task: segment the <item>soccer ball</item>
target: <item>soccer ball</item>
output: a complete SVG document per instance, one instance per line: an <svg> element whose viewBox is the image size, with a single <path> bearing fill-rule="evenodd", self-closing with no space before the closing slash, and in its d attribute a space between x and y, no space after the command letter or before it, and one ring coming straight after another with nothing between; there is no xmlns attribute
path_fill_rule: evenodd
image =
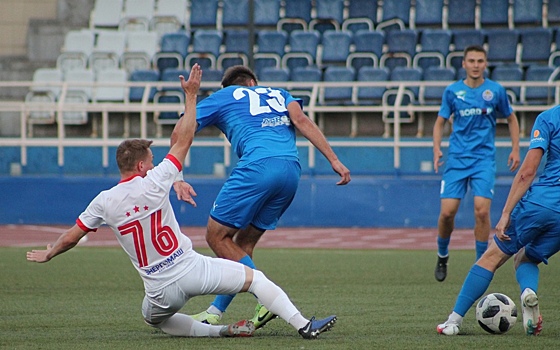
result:
<svg viewBox="0 0 560 350"><path fill-rule="evenodd" d="M506 295L499 293L491 293L482 298L477 304L476 309L476 317L479 325L486 331L493 334L500 334L505 333L513 327L517 319L517 308L514 302Z"/></svg>

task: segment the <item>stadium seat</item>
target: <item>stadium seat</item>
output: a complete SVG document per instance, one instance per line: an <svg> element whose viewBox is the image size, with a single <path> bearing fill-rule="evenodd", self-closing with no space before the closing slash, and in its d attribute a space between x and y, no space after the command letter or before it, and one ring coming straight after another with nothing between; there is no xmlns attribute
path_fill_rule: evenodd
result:
<svg viewBox="0 0 560 350"><path fill-rule="evenodd" d="M519 34L517 30L503 29L494 29L492 30L486 30L485 34L487 38L488 47L487 54L487 58L489 67L502 64L511 64L516 62L517 53L517 49L519 41Z"/></svg>
<svg viewBox="0 0 560 350"><path fill-rule="evenodd" d="M223 71L218 69L206 69L203 73L203 83L206 82L221 82L221 81L223 77ZM199 90L201 92L200 93L199 97L203 97L207 96L216 91L220 88L218 87L209 87L201 86Z"/></svg>
<svg viewBox="0 0 560 350"><path fill-rule="evenodd" d="M377 26L376 30L391 30L396 28L401 29L409 28L410 20L411 4L411 0L393 0L391 1L384 1L382 8L381 22Z"/></svg>
<svg viewBox="0 0 560 350"><path fill-rule="evenodd" d="M97 102L124 102L126 95L126 89L125 84L127 81L127 73L124 69L114 68L109 68L95 72L96 78L98 85L94 90L93 100ZM122 83L122 86L111 86L116 83Z"/></svg>
<svg viewBox="0 0 560 350"><path fill-rule="evenodd" d="M89 57L93 50L95 41L94 32L89 30L81 30L69 31L65 36L64 43L60 55L58 56L56 66L63 72L73 69L85 69L87 66Z"/></svg>
<svg viewBox="0 0 560 350"><path fill-rule="evenodd" d="M272 30L261 30L257 32L257 49L253 56L254 64L254 70L257 75L262 68L267 67L273 67L280 68L281 63L281 59L285 52L285 47L288 42L288 33L284 31Z"/></svg>
<svg viewBox="0 0 560 350"><path fill-rule="evenodd" d="M514 0L513 5L513 24L516 28L522 26L536 27L541 26L542 28L543 20L543 0Z"/></svg>
<svg viewBox="0 0 560 350"><path fill-rule="evenodd" d="M129 81L132 82L156 82L160 80L160 76L159 71L151 69L146 70L138 70L134 71L130 74ZM144 86L131 86L129 89L129 98L128 98L130 102L141 102L143 99L145 88ZM147 102L152 102L157 89L154 86L150 91L147 97Z"/></svg>
<svg viewBox="0 0 560 350"><path fill-rule="evenodd" d="M423 71L419 68L399 67L395 67L391 72L389 78L390 81L421 81L423 76ZM411 91L414 95L414 99L417 100L419 95L419 85L414 87L407 87L407 89Z"/></svg>
<svg viewBox="0 0 560 350"><path fill-rule="evenodd" d="M63 81L63 75L61 70L54 68L38 68L33 75L33 83L25 99L26 104L43 103L55 103L57 100L61 89L60 85L56 85ZM35 110L29 111L27 118L28 124L50 124L55 122L55 107L42 110Z"/></svg>
<svg viewBox="0 0 560 350"><path fill-rule="evenodd" d="M157 0L157 7L150 24L150 30L157 32L160 39L164 34L178 31L185 25L185 21L188 4L188 0Z"/></svg>
<svg viewBox="0 0 560 350"><path fill-rule="evenodd" d="M547 9L547 17L546 15L547 23L548 27L552 27L560 25L560 0L548 0Z"/></svg>
<svg viewBox="0 0 560 350"><path fill-rule="evenodd" d="M497 66L491 71L490 79L501 83L510 81L519 82L523 81L523 70L518 66ZM520 97L520 87L506 87L508 94L511 98L511 102L517 102Z"/></svg>
<svg viewBox="0 0 560 350"><path fill-rule="evenodd" d="M230 29L225 31L224 36L224 43L225 51L217 57L217 68L224 70L234 65L243 65L247 66L249 62L249 52L252 51L249 47L249 31L245 29Z"/></svg>
<svg viewBox="0 0 560 350"><path fill-rule="evenodd" d="M176 124L184 107L184 93L177 91L169 90L167 91L159 91L155 94L154 99L154 103L161 104L175 104L177 107L176 111L154 111L154 122L156 125L156 137L162 137L162 125L172 125Z"/></svg>
<svg viewBox="0 0 560 350"><path fill-rule="evenodd" d="M398 89L387 89L383 95L382 104L385 106L394 106L398 104L405 106L417 103L419 92L419 87L407 87L403 92L402 98L401 102L397 100L399 93ZM422 70L419 68L395 67L391 72L389 77L390 81L421 81L422 77ZM390 134L389 124L395 123L395 117L393 111L386 111L382 113L382 119L385 124L385 128L384 137L388 137ZM412 123L415 119L415 115L414 110L410 112L400 112L400 123Z"/></svg>
<svg viewBox="0 0 560 350"><path fill-rule="evenodd" d="M381 57L379 62L381 67L387 67L391 70L397 66L401 66L412 67L412 59L416 53L416 48L418 40L418 34L416 30L410 29L405 29L403 30L393 30L386 33L386 40L387 50Z"/></svg>
<svg viewBox="0 0 560 350"><path fill-rule="evenodd" d="M315 65L318 45L320 41L320 33L317 31L311 31L295 30L290 33L289 42L290 51L285 54L282 58L281 65L282 68L288 68L292 70L297 66Z"/></svg>
<svg viewBox="0 0 560 350"><path fill-rule="evenodd" d="M344 18L344 0L315 0L315 16L309 23L309 30L317 30L321 33L323 33L327 30L339 30Z"/></svg>
<svg viewBox="0 0 560 350"><path fill-rule="evenodd" d="M106 28L117 29L121 18L121 14L123 9L123 0L96 0L90 16L90 29L101 28Z"/></svg>
<svg viewBox="0 0 560 350"><path fill-rule="evenodd" d="M156 32L150 31L135 31L127 33L127 44L125 52L121 55L121 67L130 73L135 70L152 68L152 61L158 49L158 36Z"/></svg>
<svg viewBox="0 0 560 350"><path fill-rule="evenodd" d="M284 17L280 19L277 25L277 30L284 30L290 33L294 30L308 30L308 25L311 20L312 2L311 0L284 0Z"/></svg>
<svg viewBox="0 0 560 350"><path fill-rule="evenodd" d="M176 32L174 33L166 33L161 37L160 51L155 54L153 58L153 66L162 72L170 68L175 68L182 69L184 66L184 60L188 53L191 40L190 32Z"/></svg>
<svg viewBox="0 0 560 350"><path fill-rule="evenodd" d="M551 56L551 50L553 34L552 29L539 27L535 28L520 29L521 54L519 63L523 65L540 64L548 64L549 57Z"/></svg>
<svg viewBox="0 0 560 350"><path fill-rule="evenodd" d="M321 40L322 48L318 62L320 66L337 65L344 66L350 53L350 47L352 43L352 32L348 31L342 31L328 30L323 33Z"/></svg>
<svg viewBox="0 0 560 350"><path fill-rule="evenodd" d="M319 103L323 105L352 105L352 92L353 88L351 87L321 87L319 93ZM356 77L356 71L351 67L345 67L331 66L326 69L323 76L323 82L345 82L354 81Z"/></svg>
<svg viewBox="0 0 560 350"><path fill-rule="evenodd" d="M381 105L382 101L383 95L386 90L386 86L381 86L379 87L358 87L356 104L361 105ZM365 67L360 68L357 74L357 82L384 82L388 81L390 71L386 68L382 68L363 66Z"/></svg>
<svg viewBox="0 0 560 350"><path fill-rule="evenodd" d="M454 68L437 67L433 66L425 69L423 72L422 81L445 81L449 83L443 86L422 86L419 91L419 102L424 105L440 105L442 100L443 94L446 87L454 81L456 76L456 72Z"/></svg>
<svg viewBox="0 0 560 350"><path fill-rule="evenodd" d="M255 0L254 3L254 24L258 29L264 28L275 29L280 17L281 0Z"/></svg>
<svg viewBox="0 0 560 350"><path fill-rule="evenodd" d="M220 50L223 39L223 32L218 30L208 29L199 29L194 32L192 50L186 57L184 67L191 67L196 62L204 69L216 69L217 65L217 58L220 54Z"/></svg>
<svg viewBox="0 0 560 350"><path fill-rule="evenodd" d="M476 7L477 0L448 0L447 11L448 12L447 21L448 28L454 29L459 28L471 29L475 29Z"/></svg>
<svg viewBox="0 0 560 350"><path fill-rule="evenodd" d="M436 29L426 29L421 32L420 41L420 50L413 58L412 67L419 67L425 69L430 66L435 66L444 67L451 42L452 34L450 30Z"/></svg>
<svg viewBox="0 0 560 350"><path fill-rule="evenodd" d="M483 29L492 28L490 27L501 28L508 28L509 24L509 0L480 0L480 27Z"/></svg>
<svg viewBox="0 0 560 350"><path fill-rule="evenodd" d="M160 81L163 82L174 83L174 86L164 86L159 89L159 91L174 91L183 92L182 87L181 89L180 84L179 75L183 75L187 80L189 75L189 70L185 68L186 69L175 69L171 68L161 72L160 77Z"/></svg>
<svg viewBox="0 0 560 350"><path fill-rule="evenodd" d="M249 0L221 0L222 4L222 26L225 30L230 27L236 27L247 28L249 21Z"/></svg>
<svg viewBox="0 0 560 350"><path fill-rule="evenodd" d="M346 65L354 67L357 72L362 66L368 66L377 67L379 64L379 59L383 53L383 47L385 40L385 33L382 31L373 31L361 29L356 32L353 37L354 51L349 54L346 61Z"/></svg>
<svg viewBox="0 0 560 350"><path fill-rule="evenodd" d="M71 84L68 88L64 97L64 103L79 104L88 104L92 96L94 77L94 72L89 69L76 69L67 72L64 77L64 81ZM80 110L74 111L65 111L62 115L63 123L69 125L80 125L88 123L88 112L82 108Z"/></svg>
<svg viewBox="0 0 560 350"><path fill-rule="evenodd" d="M322 81L322 74L323 76L322 70L315 66L308 66L304 67L297 67L293 70L291 72L290 80L296 82L318 82Z"/></svg>
<svg viewBox="0 0 560 350"><path fill-rule="evenodd" d="M126 48L126 33L119 31L101 31L97 37L97 42L89 58L89 67L95 71L99 71L105 69L112 69L119 68L120 64L120 59Z"/></svg>
<svg viewBox="0 0 560 350"><path fill-rule="evenodd" d="M119 22L119 30L130 31L145 31L149 30L150 24L154 14L155 6L155 0L125 0L123 13Z"/></svg>
<svg viewBox="0 0 560 350"><path fill-rule="evenodd" d="M190 6L189 11L190 13L189 20L187 23L189 28L185 28L191 31L203 28L210 29L217 29L217 20L219 0L190 0Z"/></svg>
<svg viewBox="0 0 560 350"><path fill-rule="evenodd" d="M554 103L554 88L549 88L544 86L542 87L526 87L525 89L521 88L521 103L529 105L544 104L549 105ZM554 70L553 67L538 65L531 65L526 69L525 74L524 81L540 81L545 82L549 80Z"/></svg>
<svg viewBox="0 0 560 350"><path fill-rule="evenodd" d="M285 82L289 81L290 71L286 68L266 67L261 70L259 77L258 75L259 82Z"/></svg>
<svg viewBox="0 0 560 350"><path fill-rule="evenodd" d="M452 31L452 43L455 49L447 55L446 60L446 67L452 67L457 70L462 67L463 50L467 47L471 45L477 45L482 46L485 41L485 36L483 31L475 29L457 29Z"/></svg>
<svg viewBox="0 0 560 350"><path fill-rule="evenodd" d="M442 28L443 24L443 18L444 0L416 0L413 20L414 28L418 29L419 27Z"/></svg>
<svg viewBox="0 0 560 350"><path fill-rule="evenodd" d="M377 22L377 16L378 6L377 1L365 0L353 0L348 3L348 17L343 22L341 28L343 30L348 30L355 33L359 30L374 30L374 27Z"/></svg>

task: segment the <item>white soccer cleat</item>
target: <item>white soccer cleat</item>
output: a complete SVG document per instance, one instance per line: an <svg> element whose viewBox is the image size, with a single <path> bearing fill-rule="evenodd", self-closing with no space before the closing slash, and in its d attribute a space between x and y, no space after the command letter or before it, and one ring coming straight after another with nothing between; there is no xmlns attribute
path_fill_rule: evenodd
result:
<svg viewBox="0 0 560 350"><path fill-rule="evenodd" d="M539 335L542 330L542 317L540 313L538 302L538 298L536 294L532 289L526 288L523 292L521 296L521 301L523 317L523 324L525 331L527 335Z"/></svg>
<svg viewBox="0 0 560 350"><path fill-rule="evenodd" d="M459 332L459 325L455 323L448 321L446 321L446 322L437 326L437 332L440 334L451 336L453 335L457 335Z"/></svg>

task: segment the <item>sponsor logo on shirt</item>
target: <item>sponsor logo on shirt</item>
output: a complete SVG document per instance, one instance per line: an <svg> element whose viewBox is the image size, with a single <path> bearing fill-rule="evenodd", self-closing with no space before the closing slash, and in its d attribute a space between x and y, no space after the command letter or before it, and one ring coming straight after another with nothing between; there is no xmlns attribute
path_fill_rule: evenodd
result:
<svg viewBox="0 0 560 350"><path fill-rule="evenodd" d="M291 124L290 120L286 115L272 118L263 118L262 122L261 127L274 127L278 126L285 125L289 126Z"/></svg>
<svg viewBox="0 0 560 350"><path fill-rule="evenodd" d="M149 269L144 269L144 271L148 276L153 274L164 270L174 265L176 259L182 255L184 254L184 252L182 248L180 248L177 250L165 260L159 264L155 265Z"/></svg>
<svg viewBox="0 0 560 350"><path fill-rule="evenodd" d="M459 110L459 115L462 117L469 117L473 116L490 114L494 111L493 110L492 108L469 108L465 109Z"/></svg>
<svg viewBox="0 0 560 350"><path fill-rule="evenodd" d="M458 91L455 93L457 98L461 100L465 101L466 91L462 90L460 91Z"/></svg>
<svg viewBox="0 0 560 350"><path fill-rule="evenodd" d="M545 140L544 138L540 136L541 132L537 129L538 130L534 130L530 143L537 143L544 142Z"/></svg>
<svg viewBox="0 0 560 350"><path fill-rule="evenodd" d="M482 98L486 101L491 101L493 99L493 95L492 91L488 90L485 90L482 94Z"/></svg>

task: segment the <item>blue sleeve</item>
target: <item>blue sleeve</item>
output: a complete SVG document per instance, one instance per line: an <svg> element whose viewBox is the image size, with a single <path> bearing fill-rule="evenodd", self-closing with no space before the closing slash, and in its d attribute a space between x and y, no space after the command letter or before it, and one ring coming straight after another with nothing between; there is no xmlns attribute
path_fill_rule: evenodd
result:
<svg viewBox="0 0 560 350"><path fill-rule="evenodd" d="M444 91L442 99L442 103L438 115L446 119L450 119L452 112L452 97L454 96L452 91L451 91L449 87L447 87Z"/></svg>
<svg viewBox="0 0 560 350"><path fill-rule="evenodd" d="M212 125L218 122L216 118L219 114L220 105L217 100L218 93L215 93L201 101L197 105L197 121L198 125L197 132L207 126Z"/></svg>
<svg viewBox="0 0 560 350"><path fill-rule="evenodd" d="M508 117L513 113L513 110L509 101L505 88L504 88L500 86L499 92L499 96L497 108L500 113L502 113L503 116Z"/></svg>
<svg viewBox="0 0 560 350"><path fill-rule="evenodd" d="M551 128L546 118L543 118L541 113L536 119L531 132L531 137L529 147L529 149L541 148L546 152L549 148L551 133Z"/></svg>

